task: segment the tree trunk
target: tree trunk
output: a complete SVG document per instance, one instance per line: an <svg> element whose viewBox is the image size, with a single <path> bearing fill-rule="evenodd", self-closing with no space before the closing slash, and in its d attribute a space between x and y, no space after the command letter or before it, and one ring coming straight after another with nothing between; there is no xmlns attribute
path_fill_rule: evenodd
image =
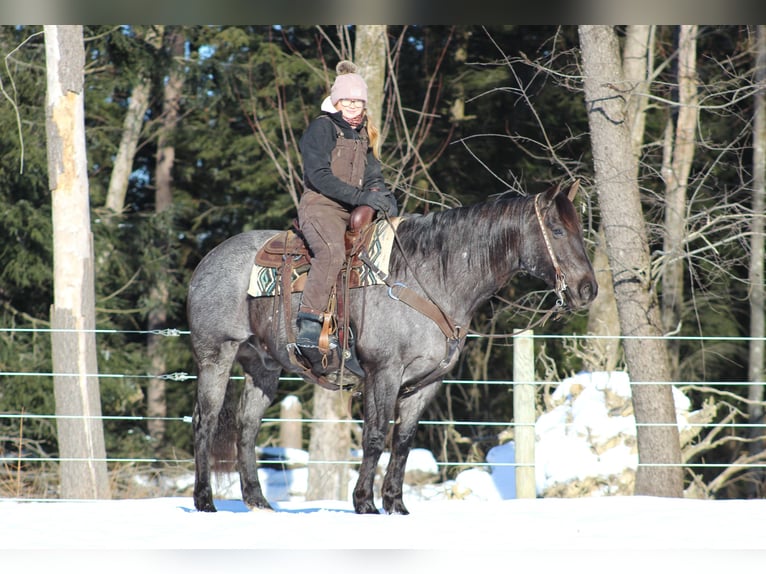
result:
<svg viewBox="0 0 766 574"><path fill-rule="evenodd" d="M173 198L172 189L172 172L174 161L175 150L172 140L178 121L180 100L183 86L183 75L179 67L172 64L163 92L162 126L158 140L157 162L155 176L156 189L155 202L155 214L159 217L171 207ZM156 449L162 448L166 427L165 419L167 412L165 380L160 378L150 378L147 387L147 400L148 430ZM168 286L165 273L159 273L150 292L150 308L147 327L150 332L166 328L168 296ZM147 350L151 363L152 372L158 374L166 372L165 356L162 350L163 335L149 333ZM184 50L184 37L179 29L171 29L164 41L174 60L183 56ZM169 255L170 245L164 240L160 247L163 257ZM168 228L168 234L173 232Z"/></svg>
<svg viewBox="0 0 766 574"><path fill-rule="evenodd" d="M148 71L143 73L132 90L128 107L124 121L122 135L110 178L105 205L111 215L123 212L130 174L132 173L135 154L145 115L149 105L152 87L151 75ZM150 26L146 31L144 38L146 42L158 49L161 45L164 26Z"/></svg>
<svg viewBox="0 0 766 574"><path fill-rule="evenodd" d="M84 47L82 26L44 26L47 76L46 118L49 182L52 199L54 300L51 310L53 367L61 478L60 497L65 498L110 498L101 410L95 335L95 297L92 235L91 231L84 116Z"/></svg>
<svg viewBox="0 0 766 574"><path fill-rule="evenodd" d="M655 338L661 334L661 323L655 294L651 291L650 260L646 227L642 212L636 173L636 158L632 149L629 115L623 94L628 87L625 83L620 58L617 36L611 26L579 26L579 32L583 58L585 98L590 127L596 183L621 330L624 340L625 357L632 383L633 403L636 420L639 457L635 494L680 497L683 493L680 444L670 380L667 353L663 341Z"/></svg>
<svg viewBox="0 0 766 574"><path fill-rule="evenodd" d="M612 275L609 266L603 227L599 229L594 252L593 261L600 292L589 308L588 333L602 338L590 339L586 346L590 360L586 366L591 370L603 369L609 371L616 369L622 359L619 321L614 293ZM630 25L626 29L623 57L623 74L630 87L627 109L632 151L635 157L636 178L638 176L638 167L644 136L645 120L650 84L649 74L653 66L653 50L654 26L644 25Z"/></svg>
<svg viewBox="0 0 766 574"><path fill-rule="evenodd" d="M312 426L309 444L309 458L313 461L345 461L349 459L351 444L351 427L347 421L350 415L339 393L315 386L313 415L315 420L324 420L337 422L321 422ZM368 98L367 105L372 121L379 125L384 92L384 82L386 66L386 25L361 25L356 27L355 62L359 72L368 84ZM349 468L347 464L331 463L325 464L310 464L308 474L307 500L335 499L346 500L348 496Z"/></svg>
<svg viewBox="0 0 766 574"><path fill-rule="evenodd" d="M764 277L764 216L766 216L766 192L765 188L766 170L766 87L766 26L760 24L757 28L757 38L755 83L762 87L755 93L753 137L753 189L749 277L750 287L750 332L748 376L751 383L748 396L751 402L748 406L748 421L752 424L762 424L764 420L764 338L765 334ZM763 428L753 427L750 438L757 439L750 448L753 454L763 451L766 447ZM754 490L753 495L764 496L763 486L760 484L760 492ZM763 482L765 474L761 471L758 483Z"/></svg>
<svg viewBox="0 0 766 574"><path fill-rule="evenodd" d="M302 449L303 443L302 405L299 398L295 395L289 395L280 402L280 416L278 445L283 448Z"/></svg>
<svg viewBox="0 0 766 574"><path fill-rule="evenodd" d="M306 500L340 500L345 501L349 499L349 465L344 463L350 459L351 437L350 413L347 408L349 401L348 393L341 391L330 391L315 384L314 389L314 418L319 421L312 425L309 444L309 460Z"/></svg>
<svg viewBox="0 0 766 574"><path fill-rule="evenodd" d="M592 371L613 371L619 367L622 355L621 351L619 319L613 286L612 274L609 265L604 232L602 227L597 234L592 263L599 288L597 296L588 309L588 321L587 330L588 334L595 337L586 341L585 345L586 369Z"/></svg>
<svg viewBox="0 0 766 574"><path fill-rule="evenodd" d="M368 87L368 97L367 108L373 121L380 127L383 117L383 101L385 90L385 78L387 55L387 25L358 25L356 29L355 48L355 62L358 67L359 74L365 79Z"/></svg>
<svg viewBox="0 0 766 574"><path fill-rule="evenodd" d="M636 159L636 176L638 176L638 164L640 160L644 138L646 113L651 83L651 78L654 62L654 38L655 26L645 25L631 25L626 27L626 35L623 53L623 70L624 76L630 87L628 106L628 114L632 149Z"/></svg>
<svg viewBox="0 0 766 574"><path fill-rule="evenodd" d="M668 122L662 171L666 187L664 243L664 260L662 268L662 320L665 333L675 333L680 330L684 297L684 248L686 233L686 203L688 179L695 150L695 137L698 113L696 71L696 47L697 25L682 25L679 34L678 69L678 114L671 113ZM679 380L679 360L680 340L670 338L667 342L671 379ZM674 130L671 118L677 116Z"/></svg>

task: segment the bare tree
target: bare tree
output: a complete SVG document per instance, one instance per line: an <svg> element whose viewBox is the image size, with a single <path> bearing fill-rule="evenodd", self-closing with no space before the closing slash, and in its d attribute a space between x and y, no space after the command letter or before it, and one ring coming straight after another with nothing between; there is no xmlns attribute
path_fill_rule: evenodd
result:
<svg viewBox="0 0 766 574"><path fill-rule="evenodd" d="M618 368L621 359L620 328L614 292L612 274L609 265L603 228L597 233L593 259L593 263L599 286L599 294L590 306L588 314L588 333L600 338L588 340L586 356L590 358L588 367L593 370L600 369L610 371ZM625 80L632 88L628 95L626 111L631 142L632 152L636 159L635 165L636 171L635 177L638 177L638 168L644 137L649 88L651 81L650 75L654 58L654 26L644 25L631 25L626 27L625 39L623 51L623 71Z"/></svg>
<svg viewBox="0 0 766 574"><path fill-rule="evenodd" d="M617 36L611 26L579 26L584 74L585 99L589 122L598 197L621 329L624 339L625 358L632 382L633 402L637 425L639 460L635 490L636 494L666 496L681 496L683 492L680 444L670 380L669 365L664 341L658 338L663 333L655 295L651 288L650 258L646 225L643 216L636 174L637 170L624 94L632 89L625 81Z"/></svg>
<svg viewBox="0 0 766 574"><path fill-rule="evenodd" d="M381 139L385 141L387 132L393 131L394 138L390 138L388 154L384 154L383 162L389 169L385 172L393 188L406 193L402 205L404 210L408 209L410 199L420 202L449 206L454 206L460 204L455 198L442 192L428 170L441 157L443 149L429 155L426 160L420 152L425 141L430 137L434 122L441 116L438 112L439 82L439 75L454 33L454 26L443 42L443 46L428 75L420 109L415 110L402 104L397 78L401 47L410 33L405 26L387 54L388 58L387 111L384 115ZM405 119L405 109L408 116L416 116L414 122ZM444 141L444 147L448 143L450 135Z"/></svg>
<svg viewBox="0 0 766 574"><path fill-rule="evenodd" d="M356 27L355 50L355 62L358 66L360 75L365 78L368 88L368 97L367 108L375 122L379 124L382 120L386 73L386 61L388 48L387 25L360 25Z"/></svg>
<svg viewBox="0 0 766 574"><path fill-rule="evenodd" d="M159 134L155 178L156 183L155 204L155 214L160 215L169 210L173 203L172 172L175 156L175 149L172 139L178 122L180 103L184 77L175 60L184 55L184 36L179 27L169 27L163 42L173 59L163 91L162 127ZM147 350L152 366L152 373L159 374L166 372L165 356L162 352L162 336L154 333L167 325L167 306L169 297L167 279L164 273L159 273L156 277L150 292L151 307L148 316L147 327L150 332L147 343ZM147 400L148 430L156 448L160 448L163 443L166 426L165 419L167 412L165 379L157 377L149 379L147 386ZM161 249L163 257L169 252L169 246L162 244Z"/></svg>
<svg viewBox="0 0 766 574"><path fill-rule="evenodd" d="M95 301L93 239L91 234L84 115L84 47L82 26L44 26L47 76L46 113L49 183L52 196L54 301L51 310L53 368L59 450L61 458L61 498L110 498L100 399L95 334Z"/></svg>
<svg viewBox="0 0 766 574"><path fill-rule="evenodd" d="M677 114L672 109L666 124L662 171L666 187L664 239L662 274L662 317L665 333L674 333L680 331L684 298L685 238L687 234L687 189L695 148L695 135L699 113L698 108L696 68L696 40L698 25L681 25L679 31L677 67L678 87ZM679 339L669 339L667 343L671 380L679 380Z"/></svg>
<svg viewBox="0 0 766 574"><path fill-rule="evenodd" d="M105 206L109 210L108 215L120 214L123 210L131 172L139 139L144 123L146 112L149 106L152 87L151 73L147 70L142 72L132 89L123 125L122 135L110 177ZM147 27L143 32L142 38L157 51L161 47L164 25Z"/></svg>
<svg viewBox="0 0 766 574"><path fill-rule="evenodd" d="M751 247L749 272L750 290L750 332L748 377L750 382L748 397L751 401L748 406L748 419L751 424L763 423L764 419L764 338L765 334L764 313L764 219L766 212L766 25L757 26L755 81L757 89L755 95L753 129L753 167L751 237L750 241ZM751 450L755 453L765 451L763 429L754 426L750 437L756 440Z"/></svg>

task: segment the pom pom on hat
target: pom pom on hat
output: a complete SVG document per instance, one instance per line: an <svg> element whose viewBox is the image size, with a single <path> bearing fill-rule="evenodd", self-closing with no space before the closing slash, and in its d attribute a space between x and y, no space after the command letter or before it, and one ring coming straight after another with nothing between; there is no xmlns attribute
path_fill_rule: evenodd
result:
<svg viewBox="0 0 766 574"><path fill-rule="evenodd" d="M346 60L342 60L337 64L336 69L337 76L332 86L330 94L332 104L334 105L341 99L350 99L367 101L367 85L365 81L357 72L357 66L350 61Z"/></svg>
<svg viewBox="0 0 766 574"><path fill-rule="evenodd" d="M352 73L358 73L358 67L352 62L348 60L341 60L336 66L336 75L342 75Z"/></svg>

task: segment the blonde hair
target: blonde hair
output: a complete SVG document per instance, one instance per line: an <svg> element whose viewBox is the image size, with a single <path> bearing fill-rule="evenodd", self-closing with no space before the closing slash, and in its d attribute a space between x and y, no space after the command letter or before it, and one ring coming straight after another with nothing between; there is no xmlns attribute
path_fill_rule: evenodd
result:
<svg viewBox="0 0 766 574"><path fill-rule="evenodd" d="M370 115L369 110L365 109L367 121L366 127L368 134L370 146L372 148L373 154L377 159L380 159L379 141L379 137L380 133L379 130L372 120Z"/></svg>

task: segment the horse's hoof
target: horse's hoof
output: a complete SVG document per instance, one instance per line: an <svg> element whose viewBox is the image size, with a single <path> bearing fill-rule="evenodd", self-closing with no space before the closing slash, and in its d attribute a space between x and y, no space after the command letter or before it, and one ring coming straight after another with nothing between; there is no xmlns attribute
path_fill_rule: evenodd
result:
<svg viewBox="0 0 766 574"><path fill-rule="evenodd" d="M355 512L358 514L381 514L372 502L366 502L355 506Z"/></svg>
<svg viewBox="0 0 766 574"><path fill-rule="evenodd" d="M203 512L217 512L214 503L211 501L195 501L195 507L198 511Z"/></svg>
<svg viewBox="0 0 766 574"><path fill-rule="evenodd" d="M396 500L384 505L384 509L387 514L392 515L408 515L409 512L401 500Z"/></svg>
<svg viewBox="0 0 766 574"><path fill-rule="evenodd" d="M248 507L249 511L252 512L275 512L275 511L271 506L267 505L268 506L260 506Z"/></svg>
<svg viewBox="0 0 766 574"><path fill-rule="evenodd" d="M274 510L268 502L264 498L263 500L249 501L244 501L245 505L247 506L250 511L272 511Z"/></svg>

